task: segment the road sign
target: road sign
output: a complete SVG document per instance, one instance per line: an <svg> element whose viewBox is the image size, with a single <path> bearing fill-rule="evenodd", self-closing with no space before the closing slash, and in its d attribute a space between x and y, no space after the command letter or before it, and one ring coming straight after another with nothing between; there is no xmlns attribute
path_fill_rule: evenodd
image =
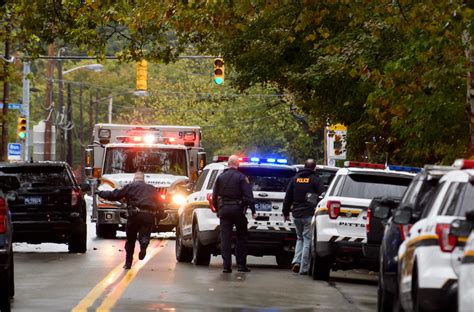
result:
<svg viewBox="0 0 474 312"><path fill-rule="evenodd" d="M19 143L8 143L8 160L21 160L21 149L22 145Z"/></svg>
<svg viewBox="0 0 474 312"><path fill-rule="evenodd" d="M328 161L328 166L333 167L337 166L336 165L336 160L333 158L329 158Z"/></svg>
<svg viewBox="0 0 474 312"><path fill-rule="evenodd" d="M8 109L13 109L22 110L22 104L20 103L9 103L8 105ZM3 103L0 103L0 109L4 108L3 107Z"/></svg>
<svg viewBox="0 0 474 312"><path fill-rule="evenodd" d="M326 129L327 154L328 158L337 159L343 160L346 159L346 145L347 127L341 124L334 124L336 125L329 125Z"/></svg>

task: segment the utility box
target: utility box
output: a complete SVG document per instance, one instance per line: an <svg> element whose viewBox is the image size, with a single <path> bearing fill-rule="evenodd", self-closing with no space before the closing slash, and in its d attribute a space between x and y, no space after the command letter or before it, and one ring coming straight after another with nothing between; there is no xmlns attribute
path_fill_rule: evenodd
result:
<svg viewBox="0 0 474 312"><path fill-rule="evenodd" d="M45 121L40 121L37 125L33 126L33 161L41 161L45 160L44 148L45 144ZM51 128L50 157L46 160L56 160L56 130L54 125Z"/></svg>

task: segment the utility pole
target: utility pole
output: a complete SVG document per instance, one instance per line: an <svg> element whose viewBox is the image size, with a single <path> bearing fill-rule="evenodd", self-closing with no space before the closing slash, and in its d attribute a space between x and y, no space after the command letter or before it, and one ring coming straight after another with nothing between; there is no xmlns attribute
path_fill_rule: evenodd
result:
<svg viewBox="0 0 474 312"><path fill-rule="evenodd" d="M64 161L66 157L65 141L65 134L64 127L68 125L64 122L65 118L64 109L64 96L63 89L64 87L62 71L62 61L57 61L58 81L58 112L61 117L58 124L59 128L60 137L59 141L60 145L59 153L61 155L59 160Z"/></svg>
<svg viewBox="0 0 474 312"><path fill-rule="evenodd" d="M10 89L9 82L8 72L6 72L4 81L3 90L3 97L2 120L2 127L1 156L1 160L6 161L8 158L8 153L7 149L8 143L8 111L9 89ZM10 59L10 41L9 34L10 30L8 25L6 30L7 36L5 42L5 53L4 57L6 61L4 67L6 70L9 66L7 61Z"/></svg>
<svg viewBox="0 0 474 312"><path fill-rule="evenodd" d="M99 122L99 99L100 101L99 89L97 89L96 92L95 110L95 124L98 124Z"/></svg>
<svg viewBox="0 0 474 312"><path fill-rule="evenodd" d="M92 137L93 124L93 97L92 90L93 89L89 88L89 135L91 142L89 143L93 143L91 139Z"/></svg>
<svg viewBox="0 0 474 312"><path fill-rule="evenodd" d="M72 166L73 164L73 155L72 136L73 132L72 131L73 126L72 111L72 94L71 85L69 82L67 85L67 106L66 111L67 109L66 117L67 115L66 130L67 150L66 159L67 163Z"/></svg>
<svg viewBox="0 0 474 312"><path fill-rule="evenodd" d="M30 72L30 65L29 61L25 60L23 62L23 97L22 101L23 111L24 116L26 119L26 135L24 145L24 160L27 161L29 160L29 148L31 139L30 136L30 115L29 111L30 97L30 82L28 76Z"/></svg>
<svg viewBox="0 0 474 312"><path fill-rule="evenodd" d="M44 160L51 160L53 159L51 151L52 133L52 115L53 81L54 65L55 61L49 58L47 66L47 72L46 74L47 78L46 82L45 101L45 105L48 109L45 113L45 121L44 144ZM48 49L48 56L54 57L55 53L55 49L54 44L49 44Z"/></svg>
<svg viewBox="0 0 474 312"><path fill-rule="evenodd" d="M81 182L85 181L85 173L84 171L85 165L84 134L84 130L83 109L83 86L81 83L79 86L79 120L80 118L79 125L80 123L79 134L80 151L81 177Z"/></svg>

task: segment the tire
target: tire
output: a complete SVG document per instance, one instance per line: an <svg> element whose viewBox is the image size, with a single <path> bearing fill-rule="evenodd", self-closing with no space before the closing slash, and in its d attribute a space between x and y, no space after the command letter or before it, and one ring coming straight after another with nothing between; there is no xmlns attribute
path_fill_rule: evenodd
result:
<svg viewBox="0 0 474 312"><path fill-rule="evenodd" d="M176 229L176 239L175 248L176 258L178 262L184 262L188 263L192 261L193 259L193 249L184 246L182 242L182 237L181 230L178 226Z"/></svg>
<svg viewBox="0 0 474 312"><path fill-rule="evenodd" d="M424 311L420 303L418 293L419 295L418 275L416 270L413 271L412 280L412 293L413 311L416 312L422 312ZM416 263L414 265L416 268Z"/></svg>
<svg viewBox="0 0 474 312"><path fill-rule="evenodd" d="M381 266L379 273L378 284L377 295L378 293L377 307L377 311L380 312L390 311L393 310L394 304L394 295L386 290L383 286L383 267Z"/></svg>
<svg viewBox="0 0 474 312"><path fill-rule="evenodd" d="M11 254L9 269L9 287L8 292L10 300L11 299L15 296L15 292L14 273L14 268L13 251Z"/></svg>
<svg viewBox="0 0 474 312"><path fill-rule="evenodd" d="M208 266L210 262L211 256L210 248L209 246L205 246L200 242L198 225L197 224L194 226L193 233L193 261L195 265L204 266Z"/></svg>
<svg viewBox="0 0 474 312"><path fill-rule="evenodd" d="M275 255L275 256L278 267L287 269L291 267L292 260L293 258L293 254L288 252L281 252Z"/></svg>
<svg viewBox="0 0 474 312"><path fill-rule="evenodd" d="M328 281L330 276L330 271L332 262L330 257L321 257L317 254L316 241L317 235L316 230L313 236L313 244L314 250L312 254L312 258L310 266L312 266L312 271L311 276L313 280L319 280Z"/></svg>
<svg viewBox="0 0 474 312"><path fill-rule="evenodd" d="M96 223L96 236L100 238L111 239L115 238L116 237L117 225L113 224L102 224Z"/></svg>
<svg viewBox="0 0 474 312"><path fill-rule="evenodd" d="M11 307L10 306L10 299L9 295L10 291L9 272L7 269L1 269L0 272L0 311L10 311Z"/></svg>
<svg viewBox="0 0 474 312"><path fill-rule="evenodd" d="M78 224L75 225L70 238L68 245L68 249L70 253L85 253L87 249L87 226L85 221L84 220L80 220L79 219Z"/></svg>

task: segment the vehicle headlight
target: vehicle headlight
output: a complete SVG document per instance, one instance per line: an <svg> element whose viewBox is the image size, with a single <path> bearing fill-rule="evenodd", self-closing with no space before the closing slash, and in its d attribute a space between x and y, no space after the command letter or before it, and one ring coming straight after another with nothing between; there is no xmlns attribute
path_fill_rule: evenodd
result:
<svg viewBox="0 0 474 312"><path fill-rule="evenodd" d="M186 201L186 197L184 195L180 194L174 194L172 197L172 203L174 204L181 205L185 203Z"/></svg>

